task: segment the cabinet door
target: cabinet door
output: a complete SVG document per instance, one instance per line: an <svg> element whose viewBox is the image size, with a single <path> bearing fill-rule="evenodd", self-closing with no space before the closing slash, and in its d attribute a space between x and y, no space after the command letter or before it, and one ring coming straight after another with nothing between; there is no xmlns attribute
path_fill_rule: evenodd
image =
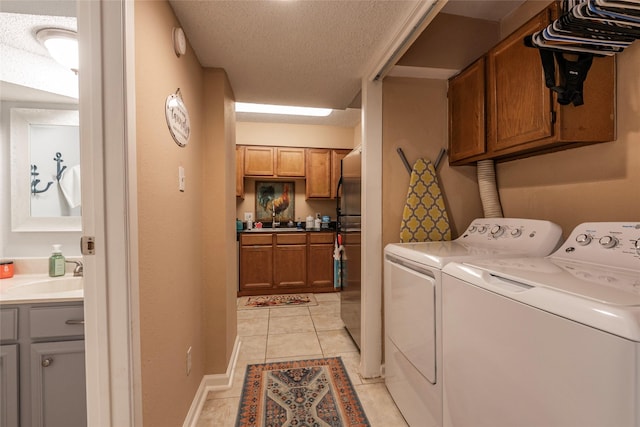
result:
<svg viewBox="0 0 640 427"><path fill-rule="evenodd" d="M294 245L276 245L274 276L275 286L280 288L295 287L303 287L307 285L306 280L306 244L298 244Z"/></svg>
<svg viewBox="0 0 640 427"><path fill-rule="evenodd" d="M279 177L305 177L305 149L301 148L294 148L276 147L276 175Z"/></svg>
<svg viewBox="0 0 640 427"><path fill-rule="evenodd" d="M236 149L236 197L244 198L244 146L237 146Z"/></svg>
<svg viewBox="0 0 640 427"><path fill-rule="evenodd" d="M331 150L327 149L307 149L306 174L306 198L330 198L332 193L331 190Z"/></svg>
<svg viewBox="0 0 640 427"><path fill-rule="evenodd" d="M331 244L309 244L308 269L308 285L314 288L333 289L333 258L334 246Z"/></svg>
<svg viewBox="0 0 640 427"><path fill-rule="evenodd" d="M485 108L485 58L482 57L458 75L450 79L448 95L449 113L449 159L450 163L483 154L485 150L486 119Z"/></svg>
<svg viewBox="0 0 640 427"><path fill-rule="evenodd" d="M240 250L240 291L255 289L269 289L273 287L273 245L256 245L254 246L242 246Z"/></svg>
<svg viewBox="0 0 640 427"><path fill-rule="evenodd" d="M244 159L244 176L274 176L274 152L273 147L251 146L245 146Z"/></svg>
<svg viewBox="0 0 640 427"><path fill-rule="evenodd" d="M550 9L546 9L512 34L490 51L488 55L488 147L489 151L497 152L529 142L553 136L551 91L545 86L544 75L538 50L523 45L523 37L547 26L550 21Z"/></svg>
<svg viewBox="0 0 640 427"><path fill-rule="evenodd" d="M0 346L0 426L5 427L18 427L18 415L19 411L18 400L18 358L17 343L12 345L4 345Z"/></svg>
<svg viewBox="0 0 640 427"><path fill-rule="evenodd" d="M61 427L82 427L87 425L87 417L85 383L85 359L84 341L66 341L31 344L31 364L30 368L31 380L31 404L32 426Z"/></svg>
<svg viewBox="0 0 640 427"><path fill-rule="evenodd" d="M331 197L334 198L341 196L342 192L340 188L340 193L336 194L338 184L341 174L341 161L351 150L332 150L331 155Z"/></svg>

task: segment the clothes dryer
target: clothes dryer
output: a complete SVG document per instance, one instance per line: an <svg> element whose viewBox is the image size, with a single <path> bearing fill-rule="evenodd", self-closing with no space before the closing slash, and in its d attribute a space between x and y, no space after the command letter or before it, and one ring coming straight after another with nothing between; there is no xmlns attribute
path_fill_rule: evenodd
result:
<svg viewBox="0 0 640 427"><path fill-rule="evenodd" d="M441 300L442 296L441 273L443 267L450 262L484 258L532 255L544 256L552 252L562 241L560 227L548 221L506 218L475 219L460 237L452 241L391 244L385 247L384 284L385 336L385 383L390 393L409 425L417 427L442 426L442 359Z"/></svg>
<svg viewBox="0 0 640 427"><path fill-rule="evenodd" d="M586 223L576 227L563 245L550 256L479 260L448 264L443 271L443 298L444 426L539 427L640 427L640 222Z"/></svg>

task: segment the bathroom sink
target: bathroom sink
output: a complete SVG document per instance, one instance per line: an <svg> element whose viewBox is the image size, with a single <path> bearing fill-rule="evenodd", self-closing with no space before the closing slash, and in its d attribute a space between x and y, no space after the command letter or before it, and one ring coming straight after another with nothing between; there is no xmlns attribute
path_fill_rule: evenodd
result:
<svg viewBox="0 0 640 427"><path fill-rule="evenodd" d="M83 277L64 276L55 278L43 277L37 277L29 278L25 277L25 280L20 280L13 286L8 287L2 290L3 295L15 297L20 296L32 296L45 294L49 295L53 294L73 292L74 291L82 291L83 287Z"/></svg>
<svg viewBox="0 0 640 427"><path fill-rule="evenodd" d="M302 229L292 228L294 227L290 228L254 228L250 230L243 230L246 232L271 232L271 233L275 232L279 233L280 232L303 232L306 230Z"/></svg>

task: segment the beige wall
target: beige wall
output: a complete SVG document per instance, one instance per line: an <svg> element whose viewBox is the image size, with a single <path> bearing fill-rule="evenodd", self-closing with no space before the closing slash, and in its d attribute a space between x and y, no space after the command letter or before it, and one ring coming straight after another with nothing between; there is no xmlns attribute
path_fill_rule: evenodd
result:
<svg viewBox="0 0 640 427"><path fill-rule="evenodd" d="M269 123L240 122L236 123L236 142L240 145L255 145L305 147L317 147L339 149L351 149L361 142L361 131L359 125L354 128L331 126ZM336 202L332 200L305 200L305 180L298 179L293 181L295 186L295 216L303 221L309 215L313 216L317 213L328 215L335 220L336 214ZM252 212L255 219L255 179L246 178L245 183L245 196L243 200L237 199L236 204L236 218L244 220L244 212Z"/></svg>
<svg viewBox="0 0 640 427"><path fill-rule="evenodd" d="M505 216L549 219L563 228L566 237L578 223L590 221L640 221L640 71L640 43L636 43L617 56L617 139L613 142L599 144L498 164L497 175L499 190ZM533 14L517 13L512 20L503 22L503 29L515 28ZM528 8L538 6L539 2L530 2L524 5ZM585 103L592 102L589 98L589 93L585 93Z"/></svg>
<svg viewBox="0 0 640 427"><path fill-rule="evenodd" d="M448 126L447 81L404 78L385 78L383 88L383 244L399 241L400 225L408 188L410 175L406 170L396 150L402 148L411 166L418 158L425 157L434 162L441 148L447 148L448 142L447 130ZM446 156L438 169L439 183L445 198L454 238L465 229L471 220L483 215L478 189L475 166L449 167Z"/></svg>
<svg viewBox="0 0 640 427"><path fill-rule="evenodd" d="M203 71L191 49L179 59L173 52L171 30L179 25L167 1L136 1L135 6L137 153L140 321L143 418L145 426L170 427L182 425L203 376L207 374L224 373L236 332L235 307L230 311L231 293L235 297L235 237L233 230L233 183L234 166L233 116L232 95L224 72L212 70ZM174 143L168 131L164 114L165 98L179 88L190 114L191 134L189 144L182 149ZM178 191L178 166L185 167L186 192ZM186 375L186 352L192 347L192 372ZM217 181L214 187L204 180L209 177ZM218 209L206 209L214 202Z"/></svg>
<svg viewBox="0 0 640 427"><path fill-rule="evenodd" d="M206 373L222 373L226 371L236 337L237 325L236 320L237 260L235 224L235 208L232 202L235 196L235 99L226 73L219 69L206 69L205 77L204 133L205 137L203 189L201 196L203 200L203 233L199 240L203 246L204 280L204 292L203 296L205 327L204 331L207 359L205 369Z"/></svg>

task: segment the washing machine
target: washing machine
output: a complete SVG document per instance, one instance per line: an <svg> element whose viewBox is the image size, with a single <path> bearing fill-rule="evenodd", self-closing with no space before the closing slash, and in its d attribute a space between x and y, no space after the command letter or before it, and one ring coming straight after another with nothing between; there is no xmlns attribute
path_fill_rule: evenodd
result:
<svg viewBox="0 0 640 427"><path fill-rule="evenodd" d="M442 268L450 262L476 259L515 256L521 255L544 256L552 252L563 241L560 227L548 221L506 218L475 219L460 237L452 241L390 244L385 247L384 276L385 375L385 384L408 424L415 427L442 426L442 348L443 336L441 328Z"/></svg>
<svg viewBox="0 0 640 427"><path fill-rule="evenodd" d="M549 256L483 260L447 264L443 270L443 295L444 425L452 427L514 427L640 427L640 222L617 222L613 223L585 223L577 226L559 249Z"/></svg>

